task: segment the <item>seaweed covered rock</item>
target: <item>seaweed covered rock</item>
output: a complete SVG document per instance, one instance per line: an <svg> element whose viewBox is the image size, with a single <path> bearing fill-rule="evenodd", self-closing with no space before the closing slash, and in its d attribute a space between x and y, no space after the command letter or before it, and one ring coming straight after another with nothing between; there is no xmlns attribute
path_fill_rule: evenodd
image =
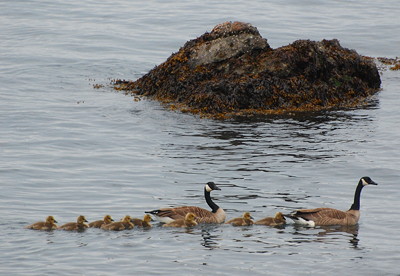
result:
<svg viewBox="0 0 400 276"><path fill-rule="evenodd" d="M147 96L168 104L173 108L206 116L223 117L238 114L267 113L275 113L289 111L301 111L318 110L336 107L348 107L357 105L371 95L379 90L381 82L377 68L372 60L360 55L355 51L341 47L338 40L323 40L319 42L307 40L298 40L288 45L273 50L253 25L240 22L226 22L216 26L212 31L186 43L178 52L173 54L164 62L136 81L116 81L115 88L134 94Z"/></svg>

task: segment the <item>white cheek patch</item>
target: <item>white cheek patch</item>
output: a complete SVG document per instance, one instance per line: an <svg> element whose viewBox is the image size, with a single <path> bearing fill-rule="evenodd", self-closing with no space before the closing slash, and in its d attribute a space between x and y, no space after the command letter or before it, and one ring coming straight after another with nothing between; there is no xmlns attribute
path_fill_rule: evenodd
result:
<svg viewBox="0 0 400 276"><path fill-rule="evenodd" d="M368 184L363 178L362 181L363 186L369 185Z"/></svg>
<svg viewBox="0 0 400 276"><path fill-rule="evenodd" d="M211 192L213 190L209 187L208 183L205 187L207 192Z"/></svg>

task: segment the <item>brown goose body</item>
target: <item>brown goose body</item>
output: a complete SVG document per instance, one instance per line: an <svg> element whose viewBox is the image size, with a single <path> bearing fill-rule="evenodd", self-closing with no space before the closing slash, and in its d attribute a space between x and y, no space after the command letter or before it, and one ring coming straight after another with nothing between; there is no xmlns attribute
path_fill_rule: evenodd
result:
<svg viewBox="0 0 400 276"><path fill-rule="evenodd" d="M210 196L210 192L214 190L221 190L216 184L212 182L208 182L205 186L204 191L205 198L207 203L212 210L211 211L195 206L183 206L171 208L164 208L147 212L155 216L160 222L168 223L178 219L183 219L187 213L193 213L196 217L196 221L199 223L222 223L225 221L226 217L225 211L223 209L213 202Z"/></svg>
<svg viewBox="0 0 400 276"><path fill-rule="evenodd" d="M67 223L63 225L58 228L59 230L74 231L82 231L89 227L85 222L87 222L86 218L82 215L77 218L77 222L73 222Z"/></svg>
<svg viewBox="0 0 400 276"><path fill-rule="evenodd" d="M184 219L177 219L169 223L164 224L163 227L193 227L199 224L196 221L196 216L192 213L187 213Z"/></svg>
<svg viewBox="0 0 400 276"><path fill-rule="evenodd" d="M143 218L143 220L138 218L135 218L131 219L131 223L132 223L136 226L146 228L152 228L151 221L153 221L150 215L149 214L145 214Z"/></svg>
<svg viewBox="0 0 400 276"><path fill-rule="evenodd" d="M100 227L104 224L108 224L113 222L114 221L110 215L106 215L103 219L104 220L99 220L89 223L89 227L92 228L102 228Z"/></svg>
<svg viewBox="0 0 400 276"><path fill-rule="evenodd" d="M349 210L343 211L331 208L300 209L289 215L284 215L290 218L296 223L313 227L316 226L343 225L346 226L356 225L358 223L360 216L360 198L361 192L363 187L369 185L378 185L371 178L367 177L363 177L359 180L354 196L354 201Z"/></svg>
<svg viewBox="0 0 400 276"><path fill-rule="evenodd" d="M301 217L307 221L313 221L316 226L342 225L354 225L358 223L360 216L360 210L353 210L343 211L331 208L317 208L313 209L301 209L292 214L297 217Z"/></svg>
<svg viewBox="0 0 400 276"><path fill-rule="evenodd" d="M254 222L254 224L259 225L274 226L278 226L286 224L286 220L282 213L281 212L277 212L275 216L276 217L267 217L260 220Z"/></svg>
<svg viewBox="0 0 400 276"><path fill-rule="evenodd" d="M56 224L55 223L57 222L54 218L53 216L49 216L45 219L47 220L42 222L37 222L32 224L25 227L27 229L39 230L48 231L54 230L58 228Z"/></svg>
<svg viewBox="0 0 400 276"><path fill-rule="evenodd" d="M199 223L222 223L225 221L226 217L225 211L221 207L214 213L208 210L199 207L193 206L182 206L180 207L159 209L157 215L158 219L163 222L171 222L178 219L183 219L187 213L192 213L196 215L196 221Z"/></svg>
<svg viewBox="0 0 400 276"><path fill-rule="evenodd" d="M129 230L134 228L134 224L132 223L131 222L131 217L129 216L125 216L121 221L117 222L113 222L109 224L103 224L101 227L101 229L105 230L116 231Z"/></svg>
<svg viewBox="0 0 400 276"><path fill-rule="evenodd" d="M234 226L247 226L252 225L254 224L254 220L253 222L252 217L249 212L245 212L242 216L242 217L232 219L227 221L225 224L230 224Z"/></svg>

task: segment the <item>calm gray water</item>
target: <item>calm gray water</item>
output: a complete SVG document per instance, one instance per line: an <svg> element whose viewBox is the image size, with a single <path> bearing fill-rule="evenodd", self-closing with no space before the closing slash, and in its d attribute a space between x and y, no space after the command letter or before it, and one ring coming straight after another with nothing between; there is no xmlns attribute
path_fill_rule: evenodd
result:
<svg viewBox="0 0 400 276"><path fill-rule="evenodd" d="M399 107L400 73L382 70L382 90L366 108L246 120L214 121L166 110L156 102L144 100L138 102L109 88L93 89L93 83L108 84L111 78L135 79L163 61L187 41L211 30L214 25L229 20L238 20L253 23L274 48L285 45L297 39L339 39L343 45L365 55L393 57L400 55L400 21L397 14L399 1L250 1L148 1L8 1L2 0L0 7L0 275L196 275L351 275L400 275L399 208L400 113ZM366 174L380 185L365 188L362 195L362 216L358 227L346 229L333 227L309 229L288 225L283 228L254 227L235 228L227 225L203 226L188 230L155 227L148 231L136 230L113 233L90 229L84 233L26 231L23 226L53 215L62 225L83 213L91 222L109 214L118 219L125 215L142 216L144 211L166 206L191 205L206 207L202 191L205 181L215 181L223 189L213 193L214 200L226 210L229 218L239 216L244 211L250 211L256 219L272 215L277 211L289 212L297 208L328 206L346 210L350 206L357 181Z"/></svg>

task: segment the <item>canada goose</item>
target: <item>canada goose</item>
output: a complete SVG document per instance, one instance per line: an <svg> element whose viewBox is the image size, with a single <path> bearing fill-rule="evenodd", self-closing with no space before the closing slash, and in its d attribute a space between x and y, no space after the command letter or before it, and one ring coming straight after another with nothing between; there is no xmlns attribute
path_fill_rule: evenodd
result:
<svg viewBox="0 0 400 276"><path fill-rule="evenodd" d="M25 227L27 229L39 230L43 230L48 231L57 229L57 225L54 223L57 223L53 216L49 216L45 219L47 220L42 222L37 222L32 224Z"/></svg>
<svg viewBox="0 0 400 276"><path fill-rule="evenodd" d="M128 215L118 222L113 222L109 224L103 224L101 227L101 229L106 230L119 231L133 229L134 227L134 226L131 222L131 217Z"/></svg>
<svg viewBox="0 0 400 276"><path fill-rule="evenodd" d="M154 220L152 218L149 214L145 214L143 220L138 218L135 218L131 219L131 221L134 225L139 227L148 228L152 227L153 226L149 223Z"/></svg>
<svg viewBox="0 0 400 276"><path fill-rule="evenodd" d="M104 220L99 220L89 223L89 227L94 228L102 228L100 227L104 224L108 224L113 222L114 221L110 215L106 215L103 219Z"/></svg>
<svg viewBox="0 0 400 276"><path fill-rule="evenodd" d="M81 215L77 218L77 222L73 222L67 223L59 227L58 229L62 230L71 231L82 231L89 227L85 222L87 222L86 218L82 215Z"/></svg>
<svg viewBox="0 0 400 276"><path fill-rule="evenodd" d="M207 210L199 207L193 206L184 206L172 208L166 208L145 212L151 214L155 216L159 221L166 223L172 222L174 220L179 219L183 219L187 213L192 212L196 217L196 221L199 223L222 223L225 221L226 215L224 210L212 201L210 195L211 191L216 190L222 190L213 182L208 182L205 186L204 191L204 195L207 203L212 210L211 212Z"/></svg>
<svg viewBox="0 0 400 276"><path fill-rule="evenodd" d="M186 214L184 219L177 219L169 223L164 224L163 227L193 227L197 225L196 218L196 216L192 213L190 212Z"/></svg>
<svg viewBox="0 0 400 276"><path fill-rule="evenodd" d="M243 213L242 217L232 219L227 221L225 224L230 224L234 226L246 226L253 225L254 223L252 219L254 219L253 218L249 212L244 212L246 213Z"/></svg>
<svg viewBox="0 0 400 276"><path fill-rule="evenodd" d="M304 209L298 210L291 214L286 216L292 219L295 223L313 227L317 225L321 226L332 225L354 225L358 223L360 216L360 198L361 192L363 187L369 185L378 185L369 177L362 177L359 181L355 191L354 199L353 203L348 211L341 211L336 209L328 208Z"/></svg>
<svg viewBox="0 0 400 276"><path fill-rule="evenodd" d="M275 217L267 217L257 221L253 223L257 225L275 226L284 225L286 222L286 220L284 216L281 212L277 212L275 215Z"/></svg>

